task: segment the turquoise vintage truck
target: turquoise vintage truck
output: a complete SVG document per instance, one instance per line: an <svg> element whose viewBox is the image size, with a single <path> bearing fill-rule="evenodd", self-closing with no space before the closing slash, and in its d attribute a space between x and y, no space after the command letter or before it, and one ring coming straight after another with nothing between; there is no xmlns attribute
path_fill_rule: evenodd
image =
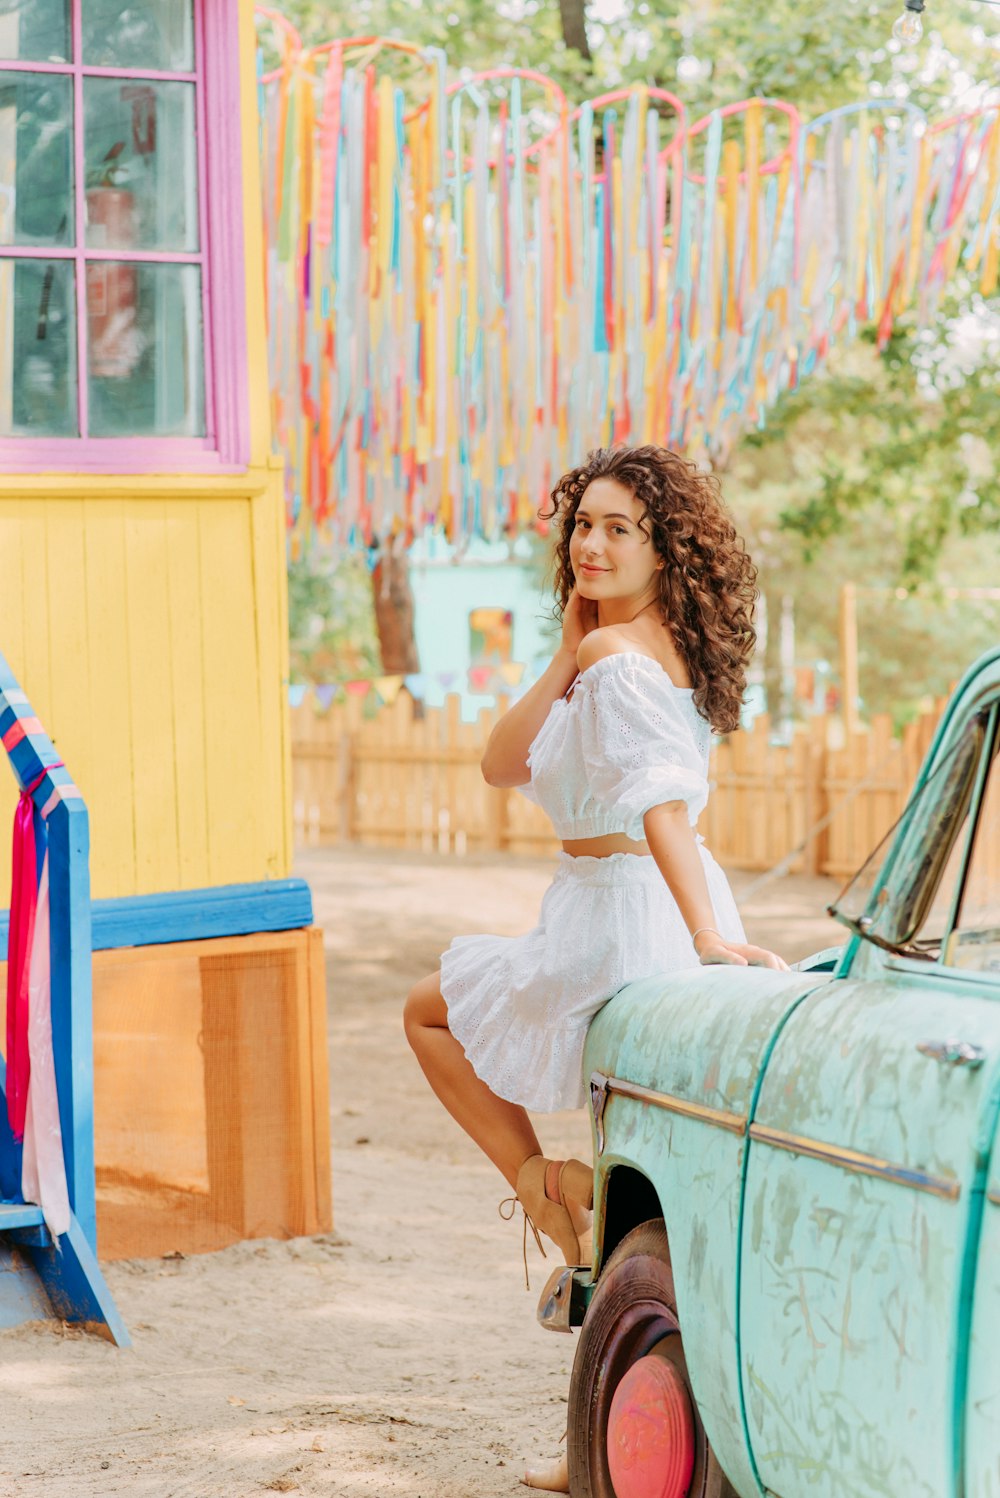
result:
<svg viewBox="0 0 1000 1498"><path fill-rule="evenodd" d="M591 1025L585 1062L591 1081L596 1188L594 1266L556 1271L543 1293L538 1316L551 1329L580 1328L570 1386L568 1448L574 1498L1000 1498L1000 652L997 647L971 667L953 695L902 818L831 910L852 932L846 945L784 971L711 967L627 987Z"/></svg>

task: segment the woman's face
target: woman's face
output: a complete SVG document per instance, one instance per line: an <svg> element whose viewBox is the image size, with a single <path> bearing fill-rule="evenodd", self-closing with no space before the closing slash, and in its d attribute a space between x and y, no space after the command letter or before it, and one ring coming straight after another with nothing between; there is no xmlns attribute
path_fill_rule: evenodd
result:
<svg viewBox="0 0 1000 1498"><path fill-rule="evenodd" d="M643 513L643 506L627 488L614 479L598 478L588 484L576 513L570 543L570 559L578 592L584 597L599 602L620 598L639 599L654 590L658 571L663 565L648 535L639 528L638 522Z"/></svg>

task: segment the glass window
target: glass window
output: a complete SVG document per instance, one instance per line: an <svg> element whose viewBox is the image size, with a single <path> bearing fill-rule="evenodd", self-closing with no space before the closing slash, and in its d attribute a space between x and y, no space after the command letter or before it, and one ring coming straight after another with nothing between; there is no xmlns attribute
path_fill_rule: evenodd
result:
<svg viewBox="0 0 1000 1498"><path fill-rule="evenodd" d="M194 70L193 18L190 0L147 0L143 3L122 4L122 0L82 0L82 48L84 65L187 73Z"/></svg>
<svg viewBox="0 0 1000 1498"><path fill-rule="evenodd" d="M985 786L956 924L948 944L947 960L950 964L967 970L1000 972L1000 752L1000 734L995 742L987 781Z"/></svg>
<svg viewBox="0 0 1000 1498"><path fill-rule="evenodd" d="M0 258L0 436L78 436L77 412L74 265L73 260L59 260Z"/></svg>
<svg viewBox="0 0 1000 1498"><path fill-rule="evenodd" d="M478 607L469 614L470 640L470 662L472 666L504 663L511 661L512 647L513 615L511 611L493 607Z"/></svg>
<svg viewBox="0 0 1000 1498"><path fill-rule="evenodd" d="M202 80L195 53L194 0L0 0L0 437L205 437L207 433L203 314L205 267L199 212L198 107ZM81 58L73 58L70 38L81 36ZM83 184L73 183L76 160L83 160ZM52 71L36 70L41 58Z"/></svg>
<svg viewBox="0 0 1000 1498"><path fill-rule="evenodd" d="M68 62L70 58L70 17L68 0L0 0L0 59L14 61Z"/></svg>
<svg viewBox="0 0 1000 1498"><path fill-rule="evenodd" d="M140 435L195 436L204 435L202 374L201 279L198 266L104 260L87 266L88 343L90 408L89 425L92 435L107 437Z"/></svg>
<svg viewBox="0 0 1000 1498"><path fill-rule="evenodd" d="M197 251L198 244L194 85L181 82L137 82L115 78L88 78L84 85L87 247L118 250Z"/></svg>
<svg viewBox="0 0 1000 1498"><path fill-rule="evenodd" d="M946 930L964 857L967 821L976 777L985 742L986 714L976 717L911 798L898 821L829 909L833 917L874 943L912 955L937 958ZM894 850L886 879L876 893L890 850Z"/></svg>
<svg viewBox="0 0 1000 1498"><path fill-rule="evenodd" d="M39 247L66 246L74 244L72 136L71 129L73 101L72 80L59 74L0 71L0 244Z"/></svg>

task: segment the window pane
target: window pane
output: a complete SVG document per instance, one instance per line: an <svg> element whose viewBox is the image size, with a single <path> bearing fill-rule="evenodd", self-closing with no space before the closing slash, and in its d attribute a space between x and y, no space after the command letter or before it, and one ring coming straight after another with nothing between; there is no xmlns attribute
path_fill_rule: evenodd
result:
<svg viewBox="0 0 1000 1498"><path fill-rule="evenodd" d="M121 0L82 0L82 48L84 65L122 67L170 71L194 71L192 6L191 0L141 0L137 3L125 3Z"/></svg>
<svg viewBox="0 0 1000 1498"><path fill-rule="evenodd" d="M1 258L0 263L0 436L77 436L74 264L71 260L54 261Z"/></svg>
<svg viewBox="0 0 1000 1498"><path fill-rule="evenodd" d="M0 0L0 60L61 62L70 60L69 0L12 0Z"/></svg>
<svg viewBox="0 0 1000 1498"><path fill-rule="evenodd" d="M72 80L64 75L0 72L0 244L29 244L35 247L53 245L64 246L74 244L72 202Z"/></svg>
<svg viewBox="0 0 1000 1498"><path fill-rule="evenodd" d="M1000 971L1000 760L995 748L976 831L956 932L950 944L949 959L954 966L980 971Z"/></svg>
<svg viewBox="0 0 1000 1498"><path fill-rule="evenodd" d="M852 927L865 915L870 922L869 935L895 945L915 943L931 953L939 947L954 900L974 782L985 741L985 717L976 717L911 798L898 821L835 901L831 913ZM890 875L874 902L872 897L891 849L895 849Z"/></svg>
<svg viewBox="0 0 1000 1498"><path fill-rule="evenodd" d="M200 436L205 433L200 270L197 266L99 261L87 265L89 396L89 427L93 436L173 435Z"/></svg>
<svg viewBox="0 0 1000 1498"><path fill-rule="evenodd" d="M86 245L91 248L124 249L134 248L186 252L198 250L194 92L193 84L147 82L104 78L84 80L87 220Z"/></svg>

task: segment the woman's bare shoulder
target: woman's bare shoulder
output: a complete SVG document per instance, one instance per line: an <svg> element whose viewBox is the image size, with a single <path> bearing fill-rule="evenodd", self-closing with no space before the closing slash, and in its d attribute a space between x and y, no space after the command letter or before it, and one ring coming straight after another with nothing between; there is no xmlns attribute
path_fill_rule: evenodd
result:
<svg viewBox="0 0 1000 1498"><path fill-rule="evenodd" d="M645 630L640 630L638 626L609 625L594 629L585 636L577 650L577 665L581 673L601 660L617 654L627 654L643 656L650 660L677 686L686 690L690 689L690 677L687 669L677 652L665 649L662 639L654 641Z"/></svg>
<svg viewBox="0 0 1000 1498"><path fill-rule="evenodd" d="M619 626L609 625L592 629L583 639L577 651L577 664L580 671L584 671L601 659L611 655L629 652L645 654L649 653L628 636Z"/></svg>

